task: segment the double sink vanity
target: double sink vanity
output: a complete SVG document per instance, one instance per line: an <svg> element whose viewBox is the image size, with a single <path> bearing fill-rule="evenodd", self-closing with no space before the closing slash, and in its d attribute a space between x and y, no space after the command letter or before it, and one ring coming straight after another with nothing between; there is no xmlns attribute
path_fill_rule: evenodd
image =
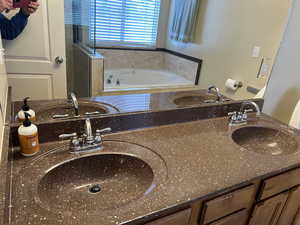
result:
<svg viewBox="0 0 300 225"><path fill-rule="evenodd" d="M46 101L33 101L29 104L36 112L42 152L30 158L25 158L19 154L17 130L19 124L14 118L22 103L18 102L12 103L11 122L6 141L7 147L3 152L2 167L5 171L6 179L1 184L5 199L0 205L3 210L3 224L12 225L85 225L111 225L116 224L155 225L296 225L300 220L300 132L259 112L263 104L262 98L254 101L233 101L215 92L202 91L107 96L84 99L78 99Z"/></svg>

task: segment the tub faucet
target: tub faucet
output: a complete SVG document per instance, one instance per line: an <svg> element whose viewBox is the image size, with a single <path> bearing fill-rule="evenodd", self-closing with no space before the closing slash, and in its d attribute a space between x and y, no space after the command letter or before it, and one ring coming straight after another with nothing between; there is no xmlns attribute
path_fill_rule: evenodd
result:
<svg viewBox="0 0 300 225"><path fill-rule="evenodd" d="M217 88L217 87L213 85L208 88L208 93L212 93L212 90L215 90L217 94L217 98L216 101L219 102L223 102L224 100L219 88Z"/></svg>
<svg viewBox="0 0 300 225"><path fill-rule="evenodd" d="M78 137L77 133L67 134L63 134L58 137L61 139L69 139L70 141L69 147L71 153L80 153L95 152L103 149L103 145L102 134L105 133L111 132L111 128L108 128L100 130L96 130L96 132L95 136L93 135L91 123L90 119L86 119L85 124L85 131L83 134L80 138Z"/></svg>
<svg viewBox="0 0 300 225"><path fill-rule="evenodd" d="M79 116L79 106L77 98L75 94L76 93L71 92L70 95L70 99L73 106L74 110L76 116Z"/></svg>
<svg viewBox="0 0 300 225"><path fill-rule="evenodd" d="M230 126L244 125L245 124L248 122L248 114L246 113L253 112L253 109L247 109L247 106L250 106L255 109L256 113L256 117L258 117L261 115L261 111L257 103L250 101L246 101L241 104L240 111L238 112L230 112L228 115L230 116L229 123Z"/></svg>
<svg viewBox="0 0 300 225"><path fill-rule="evenodd" d="M107 80L107 84L111 84L112 83L113 75L109 75L109 76Z"/></svg>

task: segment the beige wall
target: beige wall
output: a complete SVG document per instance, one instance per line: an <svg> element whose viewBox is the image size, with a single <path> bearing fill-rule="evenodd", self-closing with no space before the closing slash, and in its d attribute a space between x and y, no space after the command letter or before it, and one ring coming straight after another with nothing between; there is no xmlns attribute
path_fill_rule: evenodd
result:
<svg viewBox="0 0 300 225"><path fill-rule="evenodd" d="M4 61L4 59L2 55L0 55L0 103L2 107L2 114L0 108L0 157L1 159L2 144L3 138L4 124L4 120L6 108L7 90L7 78L5 66ZM1 36L0 39L0 49L2 49L2 45Z"/></svg>
<svg viewBox="0 0 300 225"><path fill-rule="evenodd" d="M231 78L243 81L245 86L235 94L227 91L226 95L236 98L245 98L254 96L246 91L246 85L250 85L261 89L265 84L267 77L259 79L256 78L262 58L252 58L252 50L254 46L262 46L261 56L271 58L273 62L282 37L283 32L286 24L290 8L291 0L281 1L283 0L254 0L250 1L230 0L202 0L201 2L199 19L196 34L196 43L192 44L184 44L169 40L166 41L167 48L200 58L204 60L200 80L200 87L205 88L211 84L215 84L221 88L223 92L226 90L224 86L226 79ZM172 0L170 18L171 22L174 0Z"/></svg>
<svg viewBox="0 0 300 225"><path fill-rule="evenodd" d="M265 101L264 112L269 114L278 119L288 124L297 101L300 99L300 67L299 63L300 51L300 0L295 0L288 26L285 34L283 40L268 86L266 92Z"/></svg>

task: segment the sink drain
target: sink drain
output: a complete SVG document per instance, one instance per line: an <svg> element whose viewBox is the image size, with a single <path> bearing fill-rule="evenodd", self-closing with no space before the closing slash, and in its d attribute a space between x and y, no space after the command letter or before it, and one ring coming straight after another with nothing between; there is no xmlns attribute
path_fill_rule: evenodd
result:
<svg viewBox="0 0 300 225"><path fill-rule="evenodd" d="M93 186L89 188L89 192L95 194L100 192L101 190L101 188L99 184L95 185L93 185Z"/></svg>

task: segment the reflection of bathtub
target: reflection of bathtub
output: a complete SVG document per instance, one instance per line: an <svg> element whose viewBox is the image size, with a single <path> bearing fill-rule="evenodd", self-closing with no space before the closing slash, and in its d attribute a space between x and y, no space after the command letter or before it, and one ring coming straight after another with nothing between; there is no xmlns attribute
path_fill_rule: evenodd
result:
<svg viewBox="0 0 300 225"><path fill-rule="evenodd" d="M137 69L117 69L115 70L106 70L104 74L104 86L105 90L135 89L152 88L170 87L193 86L195 81L188 80L182 76L176 74L168 71L157 70Z"/></svg>

